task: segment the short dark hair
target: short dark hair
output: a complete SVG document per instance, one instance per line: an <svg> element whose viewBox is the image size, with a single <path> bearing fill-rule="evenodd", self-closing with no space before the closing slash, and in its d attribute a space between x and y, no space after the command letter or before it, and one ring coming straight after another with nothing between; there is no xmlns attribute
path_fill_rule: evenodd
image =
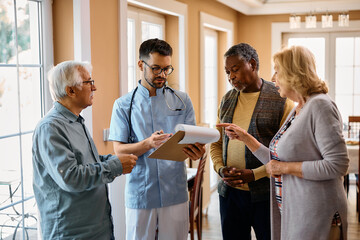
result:
<svg viewBox="0 0 360 240"><path fill-rule="evenodd" d="M160 40L160 39L155 38L153 39L149 39L145 41L140 45L139 52L139 57L141 60L146 59L148 59L152 53L159 53L160 55L167 56L172 56L172 49L170 45L166 42L164 40Z"/></svg>
<svg viewBox="0 0 360 240"><path fill-rule="evenodd" d="M224 55L225 58L232 56L237 56L244 60L248 62L252 59L256 60L257 70L259 70L259 59L258 55L256 51L253 47L248 44L244 43L240 43L231 47Z"/></svg>

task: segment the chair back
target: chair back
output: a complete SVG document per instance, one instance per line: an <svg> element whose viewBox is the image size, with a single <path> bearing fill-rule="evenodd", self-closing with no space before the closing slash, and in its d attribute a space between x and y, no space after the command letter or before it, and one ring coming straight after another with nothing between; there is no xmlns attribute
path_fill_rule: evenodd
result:
<svg viewBox="0 0 360 240"><path fill-rule="evenodd" d="M194 182L194 185L190 193L190 212L189 216L190 228L190 234L191 240L195 239L194 238L194 224L196 224L197 228L197 235L199 240L201 239L202 229L202 187L204 172L205 167L207 158L207 153L206 153L200 158Z"/></svg>
<svg viewBox="0 0 360 240"><path fill-rule="evenodd" d="M194 182L194 186L191 192L190 197L191 203L191 207L197 208L199 206L200 202L200 193L203 181L203 178L206 161L206 154L204 154L204 155L199 161L198 167Z"/></svg>
<svg viewBox="0 0 360 240"><path fill-rule="evenodd" d="M359 143L358 141L359 148L358 153L359 154L358 159L358 171L356 179L356 193L357 191L356 197L357 195L356 203L358 214L358 222L360 222L360 130L358 133L359 140L358 138Z"/></svg>
<svg viewBox="0 0 360 240"><path fill-rule="evenodd" d="M357 138L359 136L360 128L360 116L349 116L348 121L348 138Z"/></svg>
<svg viewBox="0 0 360 240"><path fill-rule="evenodd" d="M358 217L358 222L360 222L360 116L349 116L348 138L357 138L358 143L359 147L359 153L358 166L358 170L356 180L356 210L359 212Z"/></svg>

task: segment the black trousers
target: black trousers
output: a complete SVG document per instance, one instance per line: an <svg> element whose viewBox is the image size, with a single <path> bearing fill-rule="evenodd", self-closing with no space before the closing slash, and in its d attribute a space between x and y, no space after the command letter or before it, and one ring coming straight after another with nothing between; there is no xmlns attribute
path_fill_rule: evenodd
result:
<svg viewBox="0 0 360 240"><path fill-rule="evenodd" d="M219 196L221 221L223 240L251 240L251 226L254 229L257 240L271 240L270 227L270 196L268 201L251 203L251 196L249 191L244 191L229 187L228 190L227 197Z"/></svg>

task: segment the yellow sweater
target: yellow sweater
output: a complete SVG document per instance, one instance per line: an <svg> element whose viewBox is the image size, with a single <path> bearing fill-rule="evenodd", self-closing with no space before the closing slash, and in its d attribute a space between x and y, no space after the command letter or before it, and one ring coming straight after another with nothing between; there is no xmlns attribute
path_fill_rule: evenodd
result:
<svg viewBox="0 0 360 240"><path fill-rule="evenodd" d="M260 92L246 93L242 92L239 96L238 100L233 117L233 123L239 126L244 129L248 129L250 124L251 118L260 94ZM227 165L241 169L245 169L245 145L242 141L234 140L229 140L228 148ZM224 167L222 157L222 137L220 137L219 141L211 145L211 152L212 160L214 163L214 169L217 173L221 167ZM264 165L252 170L254 174L255 180L268 176ZM293 102L287 99L285 104L284 113L279 127L281 126L290 112L294 106ZM244 184L244 186L237 189L250 191L249 190L248 184ZM220 127L219 129L220 133L222 132ZM216 121L219 122L219 119Z"/></svg>

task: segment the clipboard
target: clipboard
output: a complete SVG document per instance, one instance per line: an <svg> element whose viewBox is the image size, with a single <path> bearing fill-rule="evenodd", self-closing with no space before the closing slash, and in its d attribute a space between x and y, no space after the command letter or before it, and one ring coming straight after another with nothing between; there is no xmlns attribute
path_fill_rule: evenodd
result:
<svg viewBox="0 0 360 240"><path fill-rule="evenodd" d="M184 153L182 149L188 145L189 144L179 144L179 142L183 139L185 135L185 131L177 131L173 136L148 156L148 158L152 158L168 160L179 161L184 161L187 157Z"/></svg>
<svg viewBox="0 0 360 240"><path fill-rule="evenodd" d="M207 127L193 126L195 125L178 124L175 128L176 133L169 139L164 143L161 146L148 156L148 158L152 158L168 160L179 161L184 161L188 156L183 152L183 148L190 144L199 143L205 144L210 143L217 141L220 137L219 131L215 129L211 129Z"/></svg>

